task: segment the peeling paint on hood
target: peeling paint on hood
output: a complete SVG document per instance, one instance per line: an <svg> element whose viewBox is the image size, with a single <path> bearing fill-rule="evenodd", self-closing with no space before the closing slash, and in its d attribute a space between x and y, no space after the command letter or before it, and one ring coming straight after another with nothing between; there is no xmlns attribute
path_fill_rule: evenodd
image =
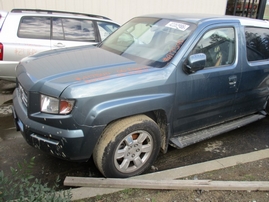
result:
<svg viewBox="0 0 269 202"><path fill-rule="evenodd" d="M56 97L66 88L70 85L80 82L84 82L89 83L112 78L124 76L124 75L138 73L149 68L149 67L137 64L137 63L131 60L94 46L82 46L73 48L60 49L42 52L26 58L21 61L16 70L17 77L19 81L23 80L24 87L26 90L41 91L42 93L42 87L46 82L46 89L50 89L50 93L53 90Z"/></svg>

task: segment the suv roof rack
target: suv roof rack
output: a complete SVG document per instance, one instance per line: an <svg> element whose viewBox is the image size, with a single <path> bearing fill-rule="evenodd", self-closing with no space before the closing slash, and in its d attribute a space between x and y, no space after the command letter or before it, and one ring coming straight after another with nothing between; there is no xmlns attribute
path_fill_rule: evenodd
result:
<svg viewBox="0 0 269 202"><path fill-rule="evenodd" d="M111 19L101 15L90 14L74 12L64 11L49 10L37 9L13 9L10 11L14 13L31 12L41 13L54 14L67 14L80 15L90 17L100 18L104 19L111 20Z"/></svg>

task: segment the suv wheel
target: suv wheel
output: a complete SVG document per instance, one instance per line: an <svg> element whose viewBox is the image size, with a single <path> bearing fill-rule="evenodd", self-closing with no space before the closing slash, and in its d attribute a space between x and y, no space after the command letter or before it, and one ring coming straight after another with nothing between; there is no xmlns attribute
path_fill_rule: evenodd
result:
<svg viewBox="0 0 269 202"><path fill-rule="evenodd" d="M103 175L107 177L118 177L122 178L134 176L140 174L150 167L155 160L160 150L160 131L158 126L153 120L148 117L144 115L136 115L136 116L125 118L112 123L107 126L95 147L93 154L93 158L96 165Z"/></svg>

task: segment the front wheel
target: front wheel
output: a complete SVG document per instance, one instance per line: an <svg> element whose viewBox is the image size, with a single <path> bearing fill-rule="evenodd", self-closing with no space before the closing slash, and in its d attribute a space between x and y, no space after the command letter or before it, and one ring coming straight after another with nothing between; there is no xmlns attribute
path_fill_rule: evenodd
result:
<svg viewBox="0 0 269 202"><path fill-rule="evenodd" d="M150 167L157 157L160 150L160 130L157 124L153 120L148 117L144 115L137 115L135 116L126 118L116 121L112 123L107 126L95 147L93 154L93 158L96 165L103 175L107 177L117 177L122 178L134 176L140 174Z"/></svg>

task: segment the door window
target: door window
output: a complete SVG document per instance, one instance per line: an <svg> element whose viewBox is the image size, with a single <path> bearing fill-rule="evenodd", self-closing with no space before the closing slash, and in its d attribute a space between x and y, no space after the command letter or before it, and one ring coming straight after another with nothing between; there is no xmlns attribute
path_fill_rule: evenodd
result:
<svg viewBox="0 0 269 202"><path fill-rule="evenodd" d="M93 24L93 22L89 20L77 19L60 18L56 18L54 19L53 20L53 24L52 39L60 40L79 41L89 41L94 42L96 41L94 29Z"/></svg>
<svg viewBox="0 0 269 202"><path fill-rule="evenodd" d="M235 32L233 28L229 27L213 29L205 33L203 36L194 48L190 54L203 53L206 55L206 62L205 67L213 67L232 64L234 62L235 56Z"/></svg>

